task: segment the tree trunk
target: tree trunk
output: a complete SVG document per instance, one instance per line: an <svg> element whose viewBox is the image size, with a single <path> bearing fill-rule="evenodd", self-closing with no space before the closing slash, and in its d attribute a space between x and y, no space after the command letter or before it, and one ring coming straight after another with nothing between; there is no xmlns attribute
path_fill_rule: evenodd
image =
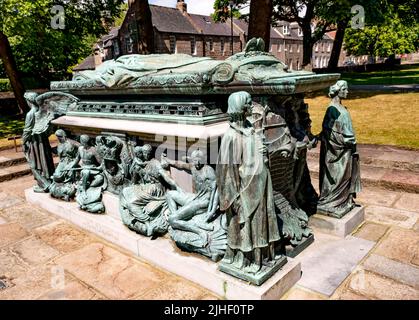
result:
<svg viewBox="0 0 419 320"><path fill-rule="evenodd" d="M150 54L155 52L154 43L154 30L153 28L151 11L147 0L135 0L132 5L135 6L134 10L137 27L138 37L137 36L138 42L138 54Z"/></svg>
<svg viewBox="0 0 419 320"><path fill-rule="evenodd" d="M302 66L304 70L306 66L311 65L312 54L313 48L312 36L310 22L302 24L303 38L303 59Z"/></svg>
<svg viewBox="0 0 419 320"><path fill-rule="evenodd" d="M24 97L25 90L17 69L13 54L7 37L4 33L0 31L0 57L3 63L6 73L8 76L11 85L21 113L26 113L29 109L28 105Z"/></svg>
<svg viewBox="0 0 419 320"><path fill-rule="evenodd" d="M271 21L273 9L273 0L251 0L250 5L248 35L247 39L249 40L254 37L263 39L265 43L265 51L269 51L270 39L270 35Z"/></svg>
<svg viewBox="0 0 419 320"><path fill-rule="evenodd" d="M328 69L332 71L337 69L340 55L344 39L345 32L347 25L347 21L345 20L341 20L343 21L339 21L337 25L337 29L330 58L328 65Z"/></svg>

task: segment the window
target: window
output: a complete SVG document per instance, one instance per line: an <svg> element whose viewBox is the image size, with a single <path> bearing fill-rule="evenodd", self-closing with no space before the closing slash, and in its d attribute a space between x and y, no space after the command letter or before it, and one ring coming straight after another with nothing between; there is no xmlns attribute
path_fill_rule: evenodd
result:
<svg viewBox="0 0 419 320"><path fill-rule="evenodd" d="M282 44L278 42L278 52L281 52L282 50Z"/></svg>
<svg viewBox="0 0 419 320"><path fill-rule="evenodd" d="M301 45L299 43L297 46L297 52L299 53L301 49Z"/></svg>
<svg viewBox="0 0 419 320"><path fill-rule="evenodd" d="M288 35L289 33L289 29L288 25L283 25L283 33L284 35Z"/></svg>
<svg viewBox="0 0 419 320"><path fill-rule="evenodd" d="M293 52L293 44L290 44L289 47L289 51L290 53Z"/></svg>
<svg viewBox="0 0 419 320"><path fill-rule="evenodd" d="M175 52L176 54L176 37L174 36L170 36L170 53L174 54Z"/></svg>
<svg viewBox="0 0 419 320"><path fill-rule="evenodd" d="M319 44L317 42L315 45L315 52L318 52L319 48Z"/></svg>
<svg viewBox="0 0 419 320"><path fill-rule="evenodd" d="M130 36L126 36L125 39L125 48L127 53L132 53L133 51L133 42L131 37Z"/></svg>
<svg viewBox="0 0 419 320"><path fill-rule="evenodd" d="M225 48L225 39L223 38L222 37L220 41L221 51L224 56Z"/></svg>
<svg viewBox="0 0 419 320"><path fill-rule="evenodd" d="M297 70L300 70L300 63L298 59L296 63Z"/></svg>
<svg viewBox="0 0 419 320"><path fill-rule="evenodd" d="M195 37L191 37L191 55L195 55L197 54L196 49L196 41Z"/></svg>
<svg viewBox="0 0 419 320"><path fill-rule="evenodd" d="M298 29L298 36L301 36L299 37L303 36L302 28L300 26Z"/></svg>
<svg viewBox="0 0 419 320"><path fill-rule="evenodd" d="M288 65L290 70L293 70L292 61L292 59L289 59L289 61Z"/></svg>
<svg viewBox="0 0 419 320"><path fill-rule="evenodd" d="M327 51L328 52L332 51L331 50L331 44L329 41Z"/></svg>
<svg viewBox="0 0 419 320"><path fill-rule="evenodd" d="M208 40L209 44L209 49L210 51L214 51L213 40L212 38L209 38L209 42Z"/></svg>
<svg viewBox="0 0 419 320"><path fill-rule="evenodd" d="M119 56L120 54L119 46L118 41L119 40L114 40L113 43L114 49L114 53L115 57Z"/></svg>
<svg viewBox="0 0 419 320"><path fill-rule="evenodd" d="M272 52L273 50L273 44L271 41L269 52Z"/></svg>

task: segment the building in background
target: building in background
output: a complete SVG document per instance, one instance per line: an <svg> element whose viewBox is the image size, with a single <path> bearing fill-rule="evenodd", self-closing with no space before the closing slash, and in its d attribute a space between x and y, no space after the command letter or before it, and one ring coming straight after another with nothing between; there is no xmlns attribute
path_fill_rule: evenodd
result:
<svg viewBox="0 0 419 320"><path fill-rule="evenodd" d="M182 0L178 0L176 8L150 5L154 35L154 52L158 54L171 53L182 53L200 57L211 57L215 59L225 59L234 54L243 50L247 41L248 24L244 20L233 19L233 32L231 32L231 19L223 23L216 23L210 16L188 13L186 3ZM136 44L141 36L138 31L138 22L135 18L135 7L128 1L129 7L124 20L120 28L113 28L109 34L101 38L95 46L94 59L90 56L73 70L84 70L93 68L93 62L96 66L104 61L124 55L138 53ZM303 58L303 34L297 23L280 22L277 26L271 28L270 52L290 67L291 70L301 70ZM323 39L314 45L312 61L313 68L323 68L327 66L333 44L333 34L326 34ZM346 57L342 56L341 64Z"/></svg>

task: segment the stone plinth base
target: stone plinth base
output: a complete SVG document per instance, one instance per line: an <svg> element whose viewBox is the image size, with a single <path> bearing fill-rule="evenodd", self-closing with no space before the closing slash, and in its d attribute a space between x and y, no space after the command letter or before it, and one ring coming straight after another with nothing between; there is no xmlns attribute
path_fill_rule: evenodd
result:
<svg viewBox="0 0 419 320"><path fill-rule="evenodd" d="M167 237L158 238L154 240L137 234L131 231L122 224L119 218L119 213L114 211L117 206L115 202L116 196L108 193L104 194L104 202L107 207L107 214L100 215L90 214L79 210L75 202L66 202L54 199L47 194L34 193L32 189L26 189L25 193L27 201L36 205L73 223L78 226L95 234L131 252L135 255L151 263L196 283L201 286L226 299L239 300L255 300L278 299L296 283L301 277L301 263L289 258L288 262L270 278L260 286L251 285L244 281L237 279L218 270L218 264L202 256L183 252L177 248L174 242Z"/></svg>
<svg viewBox="0 0 419 320"><path fill-rule="evenodd" d="M302 252L311 244L314 242L314 236L312 233L310 236L301 241L302 242L295 247L289 246L286 247L285 251L287 256L293 258L295 257Z"/></svg>
<svg viewBox="0 0 419 320"><path fill-rule="evenodd" d="M333 235L340 237L345 237L353 232L364 220L365 211L363 206L357 206L340 219L320 214L319 213L314 215L309 218L309 226L314 228L321 232Z"/></svg>

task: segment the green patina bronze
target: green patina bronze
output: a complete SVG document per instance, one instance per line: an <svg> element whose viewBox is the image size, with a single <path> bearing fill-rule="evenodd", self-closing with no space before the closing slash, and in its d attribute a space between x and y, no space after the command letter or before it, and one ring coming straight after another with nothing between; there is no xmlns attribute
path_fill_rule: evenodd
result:
<svg viewBox="0 0 419 320"><path fill-rule="evenodd" d="M318 196L312 185L307 165L307 150L316 146L317 138L311 133L308 106L304 102L304 92L326 88L337 81L339 74L317 74L307 71L293 71L271 54L263 52L260 39L252 39L243 51L223 61L182 55L129 55L103 63L97 70L75 73L72 81L51 82L51 92L38 96L32 92L26 95L32 109L28 114L23 136L25 152L38 184L37 191L50 192L53 197L70 200L74 197L81 209L91 213L104 213L103 192L108 191L118 196L121 221L134 232L151 237L163 235L167 232L173 241L183 250L204 255L219 263L220 270L257 285L262 284L287 262L286 256L295 256L313 241L313 232L308 226L308 216L316 212ZM322 185L319 208L331 215L342 216L353 204L353 195L359 190L355 148L348 146L356 140L348 137L350 118L345 108L340 105L341 90L334 90L335 97L325 118L335 117L333 123L326 119L323 128L321 178ZM189 137L181 125L195 126L195 140L187 143L191 147L202 134L207 134L201 143L184 163L178 153L156 159L151 155L162 143L161 137L148 133L168 122L173 127L163 126L179 139ZM60 160L54 172L48 137L54 123L67 131L56 131L59 140L58 153ZM175 168L188 173L194 187L187 192L179 186L178 175L170 176ZM133 128L137 120L156 123L148 132ZM222 141L215 157L203 149L215 141ZM328 160L337 150L343 154L337 164L329 164ZM104 126L83 125L92 119L100 119ZM177 140L166 148L177 151L182 140ZM116 125L119 118L132 129ZM332 182L326 171L337 177ZM211 157L219 162L208 163ZM338 192L345 183L344 193Z"/></svg>
<svg viewBox="0 0 419 320"><path fill-rule="evenodd" d="M166 234L168 227L167 217L169 209L167 203L166 196L167 187L174 189L179 188L175 182L170 176L167 163L158 161L157 159L151 158L152 152L152 148L149 144L142 147L136 147L136 156L132 161L130 168L134 183L124 188L120 194L119 203L122 222L130 229L146 236L156 236Z"/></svg>
<svg viewBox="0 0 419 320"><path fill-rule="evenodd" d="M52 197L62 199L69 202L76 194L76 182L78 179L79 168L78 163L78 158L79 146L75 141L69 140L64 130L58 129L55 134L59 142L57 149L57 152L60 159L52 177L53 182L50 187L49 191Z"/></svg>
<svg viewBox="0 0 419 320"><path fill-rule="evenodd" d="M341 100L346 98L348 93L348 86L346 81L341 80L334 85L330 87L329 94L332 100L327 109L322 125L320 159L320 173L319 177L320 187L320 197L316 212L338 218L342 217L356 206L354 200L356 193L361 191L359 156L356 147L356 138L349 112L346 107L342 105Z"/></svg>
<svg viewBox="0 0 419 320"><path fill-rule="evenodd" d="M105 208L102 199L102 192L107 188L107 182L103 174L103 169L100 158L95 147L91 143L91 138L87 135L80 135L80 141L81 145L78 151L77 164L81 159L81 178L77 186L76 200L81 210L82 210L92 213L105 213Z"/></svg>
<svg viewBox="0 0 419 320"><path fill-rule="evenodd" d="M190 157L191 163L170 160L166 158L166 161L172 166L191 173L192 177L194 193L188 193L181 189L173 190L167 192L166 197L170 212L168 220L170 226L169 231L172 238L179 247L187 251L200 253L210 258L215 261L219 260L224 254L227 246L227 239L226 220L218 213L219 203L219 196L217 186L215 171L211 166L205 164L206 158L201 150L197 149L192 152Z"/></svg>

